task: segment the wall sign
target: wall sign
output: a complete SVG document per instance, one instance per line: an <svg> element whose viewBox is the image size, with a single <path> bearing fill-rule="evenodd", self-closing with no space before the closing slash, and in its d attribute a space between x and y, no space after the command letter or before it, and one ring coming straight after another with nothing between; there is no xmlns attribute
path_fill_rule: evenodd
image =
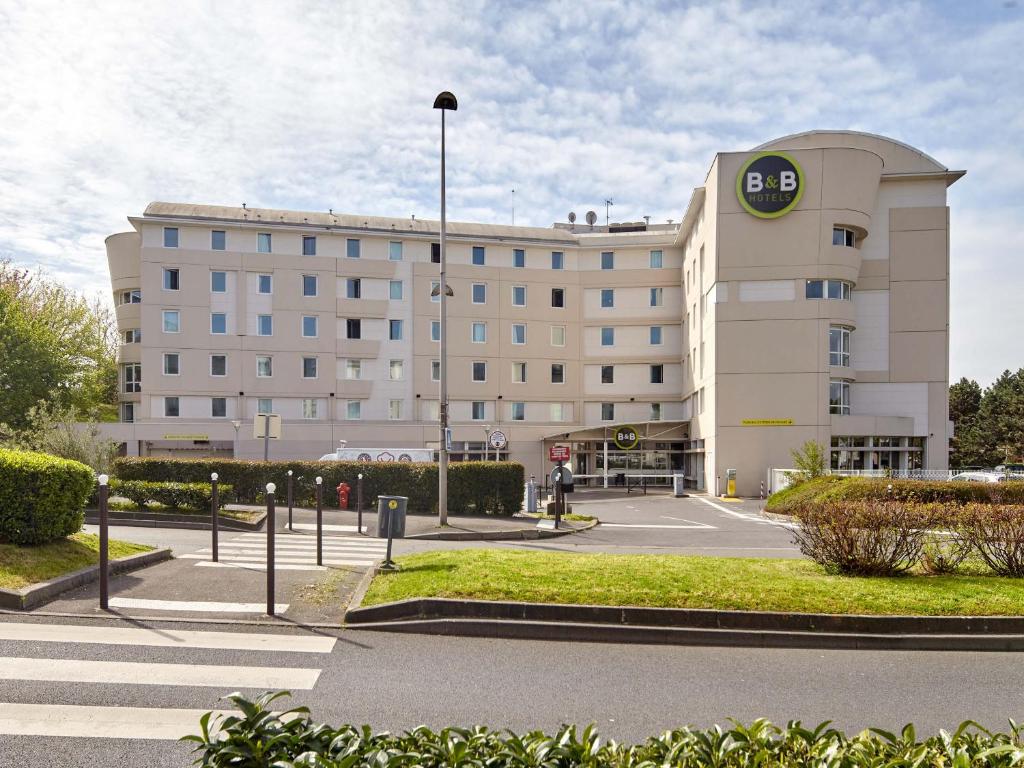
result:
<svg viewBox="0 0 1024 768"><path fill-rule="evenodd" d="M615 428L613 435L613 442L619 449L627 451L635 448L639 442L639 432L635 426L629 425L624 425Z"/></svg>
<svg viewBox="0 0 1024 768"><path fill-rule="evenodd" d="M805 184L802 168L789 154L778 152L763 152L755 155L745 162L737 175L736 184L737 197L745 210L756 217L768 219L781 217L794 208L801 199Z"/></svg>
<svg viewBox="0 0 1024 768"><path fill-rule="evenodd" d="M775 419L741 419L741 426L791 426L794 424L793 419L777 418Z"/></svg>

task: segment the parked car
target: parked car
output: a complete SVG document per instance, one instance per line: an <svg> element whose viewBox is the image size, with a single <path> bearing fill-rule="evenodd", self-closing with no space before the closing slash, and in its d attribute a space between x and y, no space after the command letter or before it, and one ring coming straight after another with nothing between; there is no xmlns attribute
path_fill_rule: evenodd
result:
<svg viewBox="0 0 1024 768"><path fill-rule="evenodd" d="M956 475L951 479L955 482L973 482L994 483L1001 482L1005 479L1005 475L997 472L981 471L967 471Z"/></svg>

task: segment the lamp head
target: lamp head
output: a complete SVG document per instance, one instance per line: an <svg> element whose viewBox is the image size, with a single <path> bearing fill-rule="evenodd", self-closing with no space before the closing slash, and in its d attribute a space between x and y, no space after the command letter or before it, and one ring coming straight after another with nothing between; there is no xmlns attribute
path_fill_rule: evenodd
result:
<svg viewBox="0 0 1024 768"><path fill-rule="evenodd" d="M268 483L266 486L266 492L269 494L274 494L276 490L276 485L273 483Z"/></svg>
<svg viewBox="0 0 1024 768"><path fill-rule="evenodd" d="M438 109L456 111L458 108L457 99L450 91L445 91L438 94L434 101L433 108Z"/></svg>
<svg viewBox="0 0 1024 768"><path fill-rule="evenodd" d="M211 473L211 480L215 482L218 481L219 477L218 473L214 472L215 473Z"/></svg>
<svg viewBox="0 0 1024 768"><path fill-rule="evenodd" d="M322 484L323 479L319 476L315 477L315 482L318 486Z"/></svg>
<svg viewBox="0 0 1024 768"><path fill-rule="evenodd" d="M104 474L100 474L97 479L100 486L106 486L109 480L108 475Z"/></svg>

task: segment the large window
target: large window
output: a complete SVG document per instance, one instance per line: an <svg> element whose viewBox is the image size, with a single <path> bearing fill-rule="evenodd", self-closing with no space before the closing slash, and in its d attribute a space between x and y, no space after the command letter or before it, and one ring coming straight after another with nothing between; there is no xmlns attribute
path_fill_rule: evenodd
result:
<svg viewBox="0 0 1024 768"><path fill-rule="evenodd" d="M834 379L830 381L830 414L837 414L846 415L851 413L850 400L850 382L843 380Z"/></svg>
<svg viewBox="0 0 1024 768"><path fill-rule="evenodd" d="M471 289L471 299L473 304L486 304L486 284L474 283Z"/></svg>
<svg viewBox="0 0 1024 768"><path fill-rule="evenodd" d="M485 382L487 373L487 365L485 361L474 361L472 364L472 382Z"/></svg>
<svg viewBox="0 0 1024 768"><path fill-rule="evenodd" d="M176 310L164 310L162 313L162 324L163 332L168 333L180 333L180 312Z"/></svg>
<svg viewBox="0 0 1024 768"><path fill-rule="evenodd" d="M302 236L302 254L310 256L316 255L316 236Z"/></svg>
<svg viewBox="0 0 1024 768"><path fill-rule="evenodd" d="M318 358L314 356L315 357L302 357L302 376L306 379L316 379L318 376Z"/></svg>
<svg viewBox="0 0 1024 768"><path fill-rule="evenodd" d="M403 280L389 280L389 298L392 300L402 300L404 296Z"/></svg>
<svg viewBox="0 0 1024 768"><path fill-rule="evenodd" d="M257 334L260 336L273 336L273 320L272 315L257 315Z"/></svg>
<svg viewBox="0 0 1024 768"><path fill-rule="evenodd" d="M178 396L164 397L164 417L180 417L180 402Z"/></svg>
<svg viewBox="0 0 1024 768"><path fill-rule="evenodd" d="M395 341L402 340L403 336L403 321L400 319L389 319L389 340Z"/></svg>
<svg viewBox="0 0 1024 768"><path fill-rule="evenodd" d="M302 277L303 297L316 297L318 294L318 279L316 275L303 275Z"/></svg>
<svg viewBox="0 0 1024 768"><path fill-rule="evenodd" d="M838 280L824 280L817 279L806 281L805 297L808 299L833 299L848 300L851 298L852 284L846 281Z"/></svg>
<svg viewBox="0 0 1024 768"><path fill-rule="evenodd" d="M471 418L478 421L486 419L485 412L486 405L484 401L473 401L471 405Z"/></svg>
<svg viewBox="0 0 1024 768"><path fill-rule="evenodd" d="M348 278L346 281L346 297L350 299L361 299L361 278Z"/></svg>
<svg viewBox="0 0 1024 768"><path fill-rule="evenodd" d="M600 302L602 308L610 308L614 307L614 289L601 289Z"/></svg>
<svg viewBox="0 0 1024 768"><path fill-rule="evenodd" d="M440 381L440 360L431 360L431 381L436 382Z"/></svg>
<svg viewBox="0 0 1024 768"><path fill-rule="evenodd" d="M551 383L561 384L565 382L565 368L564 363L551 363Z"/></svg>
<svg viewBox="0 0 1024 768"><path fill-rule="evenodd" d="M164 247L171 248L177 248L179 244L179 232L178 228L170 227L165 227L163 230L163 241Z"/></svg>
<svg viewBox="0 0 1024 768"><path fill-rule="evenodd" d="M211 271L211 292L220 293L226 293L226 272L222 271Z"/></svg>
<svg viewBox="0 0 1024 768"><path fill-rule="evenodd" d="M128 364L123 366L123 388L125 393L136 393L141 391L141 364Z"/></svg>
<svg viewBox="0 0 1024 768"><path fill-rule="evenodd" d="M225 418L227 415L227 399L224 397L213 397L211 400L211 417L216 418Z"/></svg>
<svg viewBox="0 0 1024 768"><path fill-rule="evenodd" d="M553 251L551 254L551 266L552 270L564 270L564 252L558 251Z"/></svg>
<svg viewBox="0 0 1024 768"><path fill-rule="evenodd" d="M395 381L402 380L404 377L404 361L400 359L396 360L391 360L389 364L389 379Z"/></svg>
<svg viewBox="0 0 1024 768"><path fill-rule="evenodd" d="M403 261L403 245L401 241L389 241L389 260L394 261Z"/></svg>
<svg viewBox="0 0 1024 768"><path fill-rule="evenodd" d="M178 353L163 353L163 371L164 375L171 375L176 376L180 374L180 358Z"/></svg>
<svg viewBox="0 0 1024 768"><path fill-rule="evenodd" d="M211 250L226 250L226 231L220 230L211 230Z"/></svg>
<svg viewBox="0 0 1024 768"><path fill-rule="evenodd" d="M273 398L259 398L257 401L257 414L262 415L267 414L265 415L274 414L273 405Z"/></svg>
<svg viewBox="0 0 1024 768"><path fill-rule="evenodd" d="M552 288L551 297L551 306L554 308L564 308L565 304L565 288Z"/></svg>
<svg viewBox="0 0 1024 768"><path fill-rule="evenodd" d="M346 319L346 338L351 339L361 339L361 319L355 318Z"/></svg>
<svg viewBox="0 0 1024 768"><path fill-rule="evenodd" d="M472 246L472 265L483 266L485 265L485 248L481 246Z"/></svg>
<svg viewBox="0 0 1024 768"><path fill-rule="evenodd" d="M601 365L601 384L614 384L614 365Z"/></svg>
<svg viewBox="0 0 1024 768"><path fill-rule="evenodd" d="M650 288L650 306L655 307L663 306L663 288L659 287Z"/></svg>
<svg viewBox="0 0 1024 768"><path fill-rule="evenodd" d="M227 376L227 356L223 354L214 354L210 356L210 375L218 377Z"/></svg>
<svg viewBox="0 0 1024 768"><path fill-rule="evenodd" d="M526 305L526 286L520 285L518 286L512 286L512 306L525 307Z"/></svg>
<svg viewBox="0 0 1024 768"><path fill-rule="evenodd" d="M346 256L349 258L360 258L361 252L360 243L360 239L350 239L352 238L346 240Z"/></svg>
<svg viewBox="0 0 1024 768"><path fill-rule="evenodd" d="M601 252L601 270L610 270L614 269L614 252Z"/></svg>
<svg viewBox="0 0 1024 768"><path fill-rule="evenodd" d="M525 402L513 402L510 404L511 418L514 421L520 421L525 420Z"/></svg>
<svg viewBox="0 0 1024 768"><path fill-rule="evenodd" d="M559 326L551 326L551 345L560 347L565 346L566 342L565 332L566 332L565 326Z"/></svg>
<svg viewBox="0 0 1024 768"><path fill-rule="evenodd" d="M360 359L350 359L346 360L345 369L345 378L349 380L361 380L362 367Z"/></svg>
<svg viewBox="0 0 1024 768"><path fill-rule="evenodd" d="M258 287L258 293L263 294L272 294L272 275L268 274L259 274L257 279Z"/></svg>
<svg viewBox="0 0 1024 768"><path fill-rule="evenodd" d="M487 339L487 335L486 333L487 327L485 322L481 322L473 322L471 326L471 341L474 343L485 343Z"/></svg>
<svg viewBox="0 0 1024 768"><path fill-rule="evenodd" d="M120 292L118 299L118 304L136 304L141 303L141 290L137 289L129 290Z"/></svg>
<svg viewBox="0 0 1024 768"><path fill-rule="evenodd" d="M257 377L264 378L273 376L272 356L263 355L259 355L256 357L257 369Z"/></svg>
<svg viewBox="0 0 1024 768"><path fill-rule="evenodd" d="M526 324L512 324L512 338L511 343L515 345L522 345L526 344Z"/></svg>
<svg viewBox="0 0 1024 768"><path fill-rule="evenodd" d="M302 414L304 419L318 419L318 401L314 398L304 398L302 402Z"/></svg>
<svg viewBox="0 0 1024 768"><path fill-rule="evenodd" d="M856 234L852 229L841 227L833 227L833 245L851 247L856 247Z"/></svg>
<svg viewBox="0 0 1024 768"><path fill-rule="evenodd" d="M662 417L662 412L661 403L650 403L650 410L649 421L660 421Z"/></svg>
<svg viewBox="0 0 1024 768"><path fill-rule="evenodd" d="M613 327L603 327L601 330L601 346L607 347L614 346L615 340L615 333Z"/></svg>
<svg viewBox="0 0 1024 768"><path fill-rule="evenodd" d="M318 317L314 315L315 316L302 316L302 336L308 338L314 338L318 337Z"/></svg>
<svg viewBox="0 0 1024 768"><path fill-rule="evenodd" d="M662 250L650 250L650 268L662 268L663 264L663 254Z"/></svg>
<svg viewBox="0 0 1024 768"><path fill-rule="evenodd" d="M831 326L829 330L829 365L848 367L850 364L850 351L851 329L844 326Z"/></svg>
<svg viewBox="0 0 1024 768"><path fill-rule="evenodd" d="M613 421L615 417L615 412L614 403L601 403L601 420L606 421Z"/></svg>
<svg viewBox="0 0 1024 768"><path fill-rule="evenodd" d="M128 329L124 331L123 338L123 343L128 344L137 343L141 343L141 329Z"/></svg>
<svg viewBox="0 0 1024 768"><path fill-rule="evenodd" d="M441 325L439 320L432 320L430 328L430 335L431 341L436 342L440 342L441 330Z"/></svg>
<svg viewBox="0 0 1024 768"><path fill-rule="evenodd" d="M649 343L652 345L662 345L662 326L651 326L649 330Z"/></svg>
<svg viewBox="0 0 1024 768"><path fill-rule="evenodd" d="M163 268L163 289L165 290L178 291L180 287L180 279L179 269L175 268Z"/></svg>
<svg viewBox="0 0 1024 768"><path fill-rule="evenodd" d="M525 268L525 249L513 249L513 267L518 268Z"/></svg>
<svg viewBox="0 0 1024 768"><path fill-rule="evenodd" d="M348 401L346 405L346 418L349 420L361 420L361 401L355 400L357 401Z"/></svg>
<svg viewBox="0 0 1024 768"><path fill-rule="evenodd" d="M664 383L664 364L654 364L650 366L650 383L655 384L660 384Z"/></svg>
<svg viewBox="0 0 1024 768"><path fill-rule="evenodd" d="M513 383L526 383L527 379L527 363L517 361L512 363L512 379Z"/></svg>
<svg viewBox="0 0 1024 768"><path fill-rule="evenodd" d="M258 252L263 253L272 253L272 237L270 233L258 233Z"/></svg>

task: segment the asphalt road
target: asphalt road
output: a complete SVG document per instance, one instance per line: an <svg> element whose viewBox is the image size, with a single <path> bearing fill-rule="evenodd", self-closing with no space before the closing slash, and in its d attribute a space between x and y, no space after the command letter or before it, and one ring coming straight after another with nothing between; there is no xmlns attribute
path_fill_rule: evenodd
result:
<svg viewBox="0 0 1024 768"><path fill-rule="evenodd" d="M872 725L893 729L913 720L923 734L973 718L993 728L1005 728L1007 717L1021 718L1024 675L1017 655L1000 653L880 652L701 648L495 640L402 635L349 630L337 632L339 640L330 653L206 649L13 640L0 640L0 713L8 703L159 708L215 709L223 706L218 697L241 686L233 683L234 668L249 666L277 671L302 667L322 670L312 690L295 691L293 703L311 706L315 718L326 721L368 723L378 729L407 729L422 723L432 725L484 723L496 727L553 729L563 722L597 723L604 736L633 741L679 724L726 724L730 716L746 721L763 716L781 723L793 718L812 724L828 718L849 731ZM17 736L0 716L0 765L39 766L183 766L189 764L188 747L171 741ZM152 671L129 683L74 682L58 674L38 680L19 679L32 664L11 659L78 659L76 676L88 660L153 664ZM157 683L168 664L209 665L228 676L223 684L209 686ZM158 634L183 628L249 633L253 628L130 622L119 626L157 628ZM11 622L52 624L54 620L3 616L0 627ZM137 716L127 708L121 717L127 725ZM109 715L99 714L95 728L106 726ZM77 622L108 627L112 622Z"/></svg>

